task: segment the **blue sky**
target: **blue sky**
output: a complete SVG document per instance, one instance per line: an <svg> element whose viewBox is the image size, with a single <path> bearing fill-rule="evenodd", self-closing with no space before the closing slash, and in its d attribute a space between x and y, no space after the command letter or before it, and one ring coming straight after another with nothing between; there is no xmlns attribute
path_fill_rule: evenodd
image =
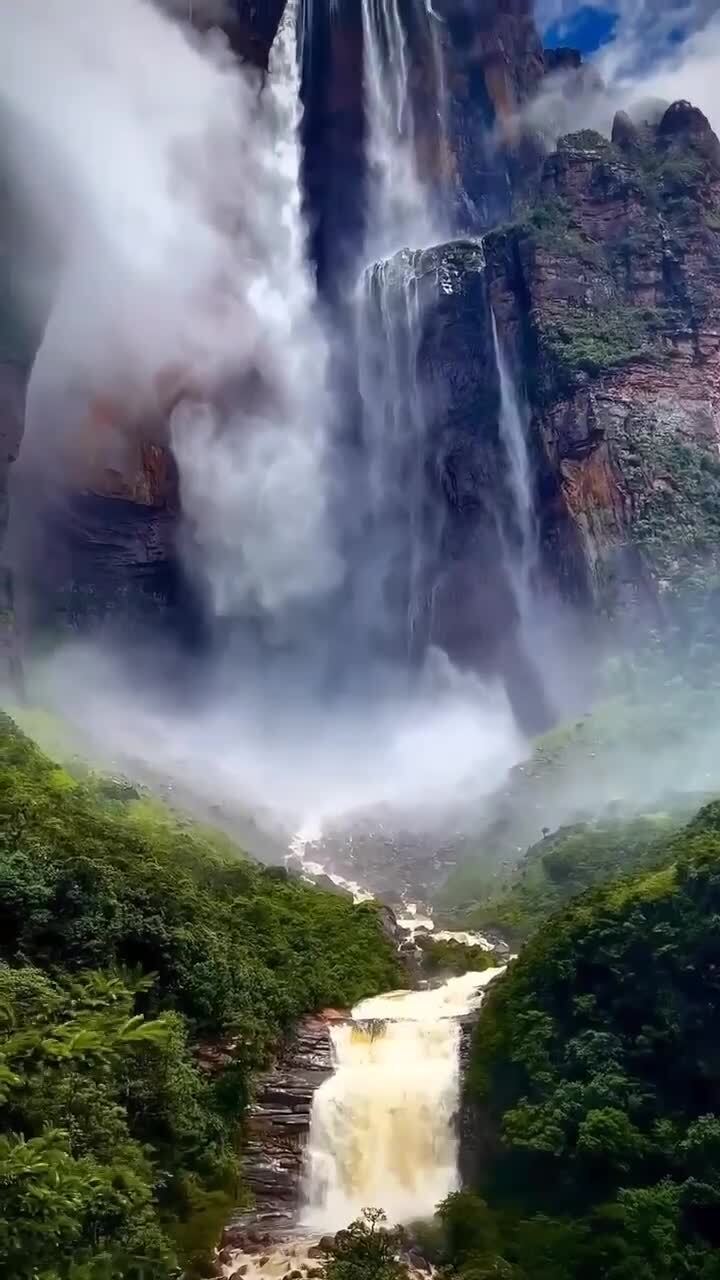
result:
<svg viewBox="0 0 720 1280"><path fill-rule="evenodd" d="M536 14L546 45L553 46L567 44L591 55L617 38L619 42L634 41L643 48L646 58L662 57L691 37L700 33L719 16L720 0L536 0Z"/></svg>
<svg viewBox="0 0 720 1280"><path fill-rule="evenodd" d="M629 102L640 97L655 97L670 101L680 98L690 98L708 115L716 130L720 132L720 0L535 0L536 18L546 46L565 45L578 48L588 57L595 57L613 103Z"/></svg>
<svg viewBox="0 0 720 1280"><path fill-rule="evenodd" d="M618 19L617 14L588 5L582 5L568 18L552 22L543 33L544 42L547 47L554 47L564 45L579 49L586 54L592 53L613 38Z"/></svg>

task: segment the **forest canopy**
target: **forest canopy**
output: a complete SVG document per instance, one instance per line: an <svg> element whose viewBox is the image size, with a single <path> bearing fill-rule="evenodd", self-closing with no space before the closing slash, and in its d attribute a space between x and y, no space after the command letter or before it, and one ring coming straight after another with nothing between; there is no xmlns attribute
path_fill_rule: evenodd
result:
<svg viewBox="0 0 720 1280"><path fill-rule="evenodd" d="M245 857L224 836L180 819L123 781L88 775L77 779L44 756L4 715L0 719L0 1271L16 1280L162 1279L175 1273L178 1256L186 1262L214 1245L229 1205L243 1200L239 1163L243 1115L255 1073L302 1014L328 1006L344 1007L397 983L399 967L376 907L317 890L277 868L262 868ZM202 1046L222 1046L217 1068L203 1070L197 1051Z"/></svg>

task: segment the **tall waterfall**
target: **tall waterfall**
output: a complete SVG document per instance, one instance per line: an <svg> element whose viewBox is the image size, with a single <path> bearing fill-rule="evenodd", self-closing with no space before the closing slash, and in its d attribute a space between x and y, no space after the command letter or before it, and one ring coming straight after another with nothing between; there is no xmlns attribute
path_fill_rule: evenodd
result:
<svg viewBox="0 0 720 1280"><path fill-rule="evenodd" d="M461 1017L479 1002L484 988L501 970L493 969L449 980L444 986L432 990L394 993L362 1002L353 1010L350 1022L332 1027L335 1071L314 1096L306 1164L304 1223L317 1230L335 1230L349 1223L366 1206L383 1208L391 1222L405 1222L432 1214L437 1204L458 1186L458 1138L456 1122L460 1097L459 1046Z"/></svg>
<svg viewBox="0 0 720 1280"><path fill-rule="evenodd" d="M360 557L358 598L364 617L369 620L373 640L411 657L416 650L426 594L427 495L426 490L427 419L417 368L422 329L422 303L417 268L420 255L407 250L366 268L359 285L356 314L359 392L362 406L362 440L366 463L366 518Z"/></svg>
<svg viewBox="0 0 720 1280"><path fill-rule="evenodd" d="M368 213L368 257L386 256L404 245L424 247L431 241L433 218L427 171L434 162L428 151L436 149L435 167L442 175L446 152L444 80L437 21L428 0L413 0L401 9L400 0L362 0L365 94L369 136L370 202ZM411 86L411 71L419 58L426 68L424 89L430 100L425 102L425 139L421 138L420 124ZM425 172L421 172L421 152L424 152Z"/></svg>
<svg viewBox="0 0 720 1280"><path fill-rule="evenodd" d="M513 375L499 336L495 313L491 312L494 347L500 387L499 433L508 461L509 485L513 501L514 515L518 539L518 553L512 556L512 573L521 616L526 618L530 598L532 574L537 565L538 543L538 530L532 484L532 476L527 437L528 418L526 406L520 400Z"/></svg>
<svg viewBox="0 0 720 1280"><path fill-rule="evenodd" d="M355 594L365 619L370 619L369 640L381 650L412 659L422 650L422 622L428 611L428 554L432 549L433 516L427 494L427 415L417 371L428 279L422 292L418 264L422 250L441 236L431 174L442 176L445 153L445 96L438 21L428 0L414 0L402 7L399 0L362 0L364 71L370 174L365 266L355 294L355 325L363 449L366 462L365 508ZM422 73L426 98L421 119L413 76Z"/></svg>

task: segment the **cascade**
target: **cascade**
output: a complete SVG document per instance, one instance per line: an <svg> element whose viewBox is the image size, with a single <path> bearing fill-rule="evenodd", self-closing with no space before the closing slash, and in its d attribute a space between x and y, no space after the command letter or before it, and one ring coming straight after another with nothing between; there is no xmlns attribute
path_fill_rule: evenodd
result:
<svg viewBox="0 0 720 1280"><path fill-rule="evenodd" d="M516 547L507 551L509 574L516 600L522 629L527 640L535 608L533 579L538 566L538 530L532 483L532 474L527 435L528 421L527 407L520 399L507 356L500 341L495 313L491 311L493 341L500 388L499 434L507 458L509 486L513 504L513 514L516 533Z"/></svg>
<svg viewBox="0 0 720 1280"><path fill-rule="evenodd" d="M427 419L417 368L422 331L420 284L416 270L419 254L407 250L367 267L360 280L356 311L356 332L359 392L362 408L362 441L366 467L365 490L366 516L357 574L358 602L375 646L394 648L410 658L418 651L427 586L425 570L428 516L426 491Z"/></svg>
<svg viewBox="0 0 720 1280"><path fill-rule="evenodd" d="M537 561L538 535L527 440L527 413L525 405L521 403L507 357L500 341L495 313L491 312L493 342L500 386L499 433L507 457L510 489L513 499L515 520L519 537L519 555L516 559L516 577L518 594L525 598L529 590L530 580ZM523 599L519 603L522 611Z"/></svg>
<svg viewBox="0 0 720 1280"><path fill-rule="evenodd" d="M500 393L500 403L498 423L500 439L507 459L509 488L512 500L515 535L511 546L504 537L507 572L518 610L520 634L529 664L535 674L535 696L539 710L538 724L542 724L550 715L549 709L552 701L544 662L538 660L538 655L545 652L545 624L537 582L539 563L539 533L532 481L532 469L528 446L529 411L526 404L520 397L509 361L500 339L495 313L491 310L492 332Z"/></svg>
<svg viewBox="0 0 720 1280"><path fill-rule="evenodd" d="M460 1018L479 1005L484 989L503 969L491 969L451 979L437 989L396 992L364 1001L354 1008L349 1022L332 1027L335 1073L317 1090L313 1102L305 1171L303 1224L311 1229L332 1231L344 1226L368 1206L382 1208L391 1222L404 1222L431 1215L439 1202L458 1186L458 1138L456 1120L460 1098Z"/></svg>
<svg viewBox="0 0 720 1280"><path fill-rule="evenodd" d="M446 149L445 106L446 99L437 19L426 0L414 0L401 12L399 0L362 0L365 106L368 128L368 154L370 174L370 206L368 211L367 258L378 258L392 253L403 245L426 246L433 237L432 201L427 180L427 167L433 168L430 155L425 156L426 173L421 173L420 152L436 150L435 168L442 174ZM411 88L411 72L418 59L428 64L425 86L429 91L425 127L426 139L421 138L421 124Z"/></svg>
<svg viewBox="0 0 720 1280"><path fill-rule="evenodd" d="M424 297L419 270L422 249L440 236L430 185L419 161L424 145L426 167L432 167L428 149L436 148L436 169L441 171L445 149L445 95L437 19L426 0L415 0L401 11L399 0L362 0L365 102L368 127L369 201L366 235L366 262L354 298L355 331L362 442L366 468L361 546L356 567L356 598L371 646L413 660L423 649L423 619L427 620L434 514L427 493L427 416L418 377L418 358L422 334ZM429 104L421 123L411 87L412 69L420 63L428 68Z"/></svg>

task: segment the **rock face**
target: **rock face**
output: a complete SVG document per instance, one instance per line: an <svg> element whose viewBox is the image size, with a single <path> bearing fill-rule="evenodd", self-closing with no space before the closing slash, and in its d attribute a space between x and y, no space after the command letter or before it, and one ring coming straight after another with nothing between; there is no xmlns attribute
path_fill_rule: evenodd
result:
<svg viewBox="0 0 720 1280"><path fill-rule="evenodd" d="M538 490L548 562L566 592L598 612L659 599L691 572L715 568L720 527L720 484L717 459L720 442L720 146L703 115L686 103L675 103L656 125L636 126L624 115L616 119L612 143L591 131L565 137L544 164L538 199L525 223L492 233L486 241L490 295L503 333L514 346L532 406Z"/></svg>
<svg viewBox="0 0 720 1280"><path fill-rule="evenodd" d="M527 169L536 165L535 145L518 124L518 111L537 89L544 72L543 56L530 0L497 0L479 5L469 5L463 0L441 0L433 6L443 20L443 43L449 104L450 140L460 188L459 223L464 230L484 230L509 216L515 188L524 184Z"/></svg>
<svg viewBox="0 0 720 1280"><path fill-rule="evenodd" d="M429 640L443 649L457 666L501 674L522 722L533 732L547 725L548 715L539 681L521 641L518 608L505 547L512 537L513 502L509 486L509 463L499 432L500 388L483 251L476 242L461 242L426 251L420 258L419 271L430 273L435 283L434 300L427 308L418 366L429 420L427 472L436 489L432 499L440 506L442 530L431 593L432 605Z"/></svg>
<svg viewBox="0 0 720 1280"><path fill-rule="evenodd" d="M244 1247L249 1227L281 1230L291 1222L299 1207L304 1145L308 1136L312 1101L315 1091L332 1072L332 1047L329 1029L331 1021L343 1020L344 1014L330 1010L316 1017L304 1019L272 1072L261 1080L247 1120L247 1136L244 1148L244 1178L255 1199L255 1209L249 1214L238 1215L226 1228L223 1244L237 1249Z"/></svg>
<svg viewBox="0 0 720 1280"><path fill-rule="evenodd" d="M403 0L397 7L405 35L409 95L412 103L419 171L443 206L443 218L465 233L483 230L509 215L515 188L524 182L527 167L536 168L537 148L518 124L518 111L535 91L544 72L543 56L532 14L532 0L495 0L471 7L465 0L439 0L432 8ZM363 241L367 172L363 68L362 6L354 0L340 0L330 7L303 1L301 23L304 34L302 87L305 200L310 229L310 247L324 295L334 297L353 282ZM439 77L432 28L439 42L442 72Z"/></svg>

